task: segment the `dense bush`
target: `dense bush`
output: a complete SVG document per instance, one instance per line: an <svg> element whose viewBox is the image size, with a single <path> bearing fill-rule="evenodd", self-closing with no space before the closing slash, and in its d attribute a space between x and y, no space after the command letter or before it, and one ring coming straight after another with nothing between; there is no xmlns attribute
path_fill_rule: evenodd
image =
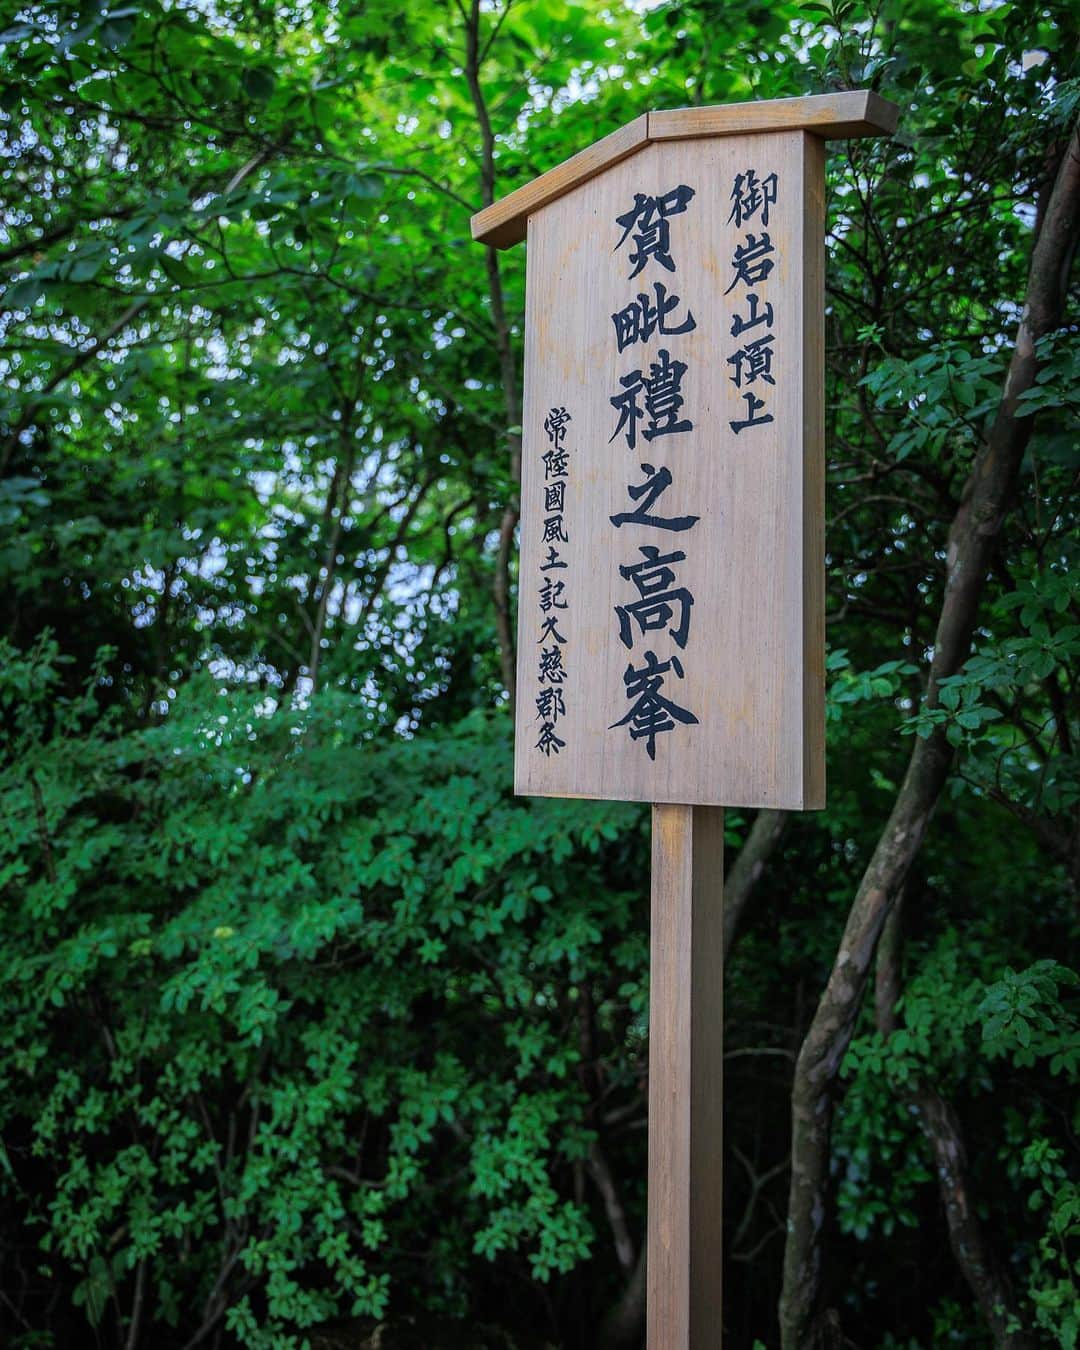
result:
<svg viewBox="0 0 1080 1350"><path fill-rule="evenodd" d="M327 691L301 711L271 715L260 703L194 680L160 726L125 733L98 705L93 680L84 697L57 699L56 644L46 638L27 659L7 649L2 699L17 725L0 784L8 822L1 863L13 897L3 932L3 1125L8 1164L4 1185L23 1235L5 1254L5 1287L31 1308L59 1284L91 1323L122 1335L129 1318L196 1344L221 1318L245 1345L281 1344L280 1331L309 1328L341 1314L381 1316L389 1304L464 1315L478 1264L512 1253L518 1280L548 1281L585 1258L595 1241L589 1207L571 1180L588 1159L590 1134L579 1047L569 1032L586 984L605 995L595 1014L597 1034L623 1049L611 1099L634 1099L643 1070L629 1047L643 1040L644 937L640 813L622 806L514 800L506 789L507 721L477 713L447 733L410 741L377 736L355 700ZM74 1342L80 1321L70 1311L58 1323Z"/></svg>

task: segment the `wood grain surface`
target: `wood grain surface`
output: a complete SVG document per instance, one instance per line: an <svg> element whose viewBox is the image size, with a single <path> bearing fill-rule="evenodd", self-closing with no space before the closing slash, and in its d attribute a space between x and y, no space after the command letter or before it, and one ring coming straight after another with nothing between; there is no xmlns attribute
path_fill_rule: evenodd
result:
<svg viewBox="0 0 1080 1350"><path fill-rule="evenodd" d="M644 114L602 138L508 196L473 216L471 222L473 239L501 249L509 247L525 238L527 217L543 206L628 156L648 142L648 115Z"/></svg>
<svg viewBox="0 0 1080 1350"><path fill-rule="evenodd" d="M824 145L802 130L648 144L534 214L529 223L519 607L519 654L515 787L518 793L803 810L824 805L823 402ZM646 375L660 364L682 364L679 417L693 429L643 439L649 418L641 418L632 449L615 404L635 369ZM668 667L659 693L698 721L677 724L648 742L620 723L634 707L627 672L646 669L649 650L658 666L674 657L683 671ZM538 667L546 644L541 592L548 578L563 582L558 618L563 712L554 727L562 746L546 755L539 743L544 720L536 702L546 689ZM682 603L672 600L672 624L646 631L625 608L638 600L637 582L618 569L644 563L651 548L655 559L686 555L670 564L672 589L694 600L681 635ZM635 276L634 241L615 220L633 208L637 194L659 198L682 186L694 195L666 219L671 272L650 255ZM544 573L549 554L545 419L565 407L564 444L568 452L557 550L566 567ZM662 295L672 306L665 326L693 330L652 335L619 351L613 314ZM644 465L672 476L653 511L664 518L698 516L693 527L677 534L642 523L611 521L636 509L628 491L650 480ZM752 169L761 181L775 174L775 200L741 223L731 218L733 184ZM736 250L759 251L767 235L771 271L752 286L735 266ZM767 336L768 369L750 379L747 348ZM751 289L760 315L771 305L771 319L733 337L734 318L751 316ZM748 394L760 399L759 423L733 431L749 414Z"/></svg>
<svg viewBox="0 0 1080 1350"><path fill-rule="evenodd" d="M647 1260L647 1350L719 1350L721 1343L722 1273L723 1013L723 809L668 805L653 808L649 1064L649 1152Z"/></svg>
<svg viewBox="0 0 1080 1350"><path fill-rule="evenodd" d="M825 139L891 135L898 121L898 107L868 89L782 99L651 112L644 114L476 214L470 219L473 239L503 249L525 240L528 217L650 142L711 136L739 135L801 128Z"/></svg>

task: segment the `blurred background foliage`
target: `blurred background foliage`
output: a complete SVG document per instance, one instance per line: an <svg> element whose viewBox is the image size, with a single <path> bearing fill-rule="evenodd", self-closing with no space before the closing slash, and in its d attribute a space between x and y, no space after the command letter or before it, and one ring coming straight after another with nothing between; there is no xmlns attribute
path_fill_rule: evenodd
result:
<svg viewBox="0 0 1080 1350"><path fill-rule="evenodd" d="M967 664L924 700L951 523L1003 387L1036 230L1080 104L1077 9L1065 0L842 0L806 4L719 0L608 7L594 1L164 0L142 5L5 2L0 40L0 802L0 1007L0 1329L11 1347L594 1346L639 1345L647 1066L648 814L630 805L513 799L505 663L504 543L513 532L524 251L493 256L469 242L469 214L647 109L873 86L902 107L894 141L837 143L829 154L828 459L829 810L779 824L746 900L727 969L726 1344L777 1344L794 1059L832 962L856 884L886 819L915 739L944 734L955 754L950 782L903 893L899 999L864 1009L841 1073L817 1345L883 1347L1077 1345L1080 1334L1080 1045L1075 967L1080 843L1077 344L1075 316L1041 342L1039 379L1022 400L1032 430ZM1006 1330L980 1315L924 1117L944 1101L966 1146L964 1193L1016 1298ZM736 859L754 819L729 812L729 848Z"/></svg>

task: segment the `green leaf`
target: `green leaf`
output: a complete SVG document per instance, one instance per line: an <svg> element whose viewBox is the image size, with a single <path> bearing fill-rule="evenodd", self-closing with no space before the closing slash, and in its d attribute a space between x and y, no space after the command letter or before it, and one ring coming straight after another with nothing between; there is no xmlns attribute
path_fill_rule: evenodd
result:
<svg viewBox="0 0 1080 1350"><path fill-rule="evenodd" d="M4 303L11 309L15 310L32 308L45 293L45 283L40 277L32 275L8 286L4 293Z"/></svg>
<svg viewBox="0 0 1080 1350"><path fill-rule="evenodd" d="M198 283L199 277L184 260L167 253L163 252L156 255L157 260L168 277L173 283L182 287L192 287Z"/></svg>
<svg viewBox="0 0 1080 1350"><path fill-rule="evenodd" d="M272 70L262 66L247 67L242 74L242 86L246 94L251 98L260 102L265 102L272 97L276 86L276 78Z"/></svg>

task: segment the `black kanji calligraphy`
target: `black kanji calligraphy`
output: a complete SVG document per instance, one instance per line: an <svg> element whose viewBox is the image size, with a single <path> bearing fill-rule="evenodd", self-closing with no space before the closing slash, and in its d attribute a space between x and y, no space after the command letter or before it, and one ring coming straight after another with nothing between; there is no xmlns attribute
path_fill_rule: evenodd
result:
<svg viewBox="0 0 1080 1350"><path fill-rule="evenodd" d="M640 292L635 301L611 315L615 330L618 351L621 352L638 341L648 342L656 332L664 336L673 336L693 331L696 327L694 316L688 309L682 323L668 327L667 317L681 302L680 297L674 294L669 296L663 283L654 282L655 300L651 300L647 294Z"/></svg>
<svg viewBox="0 0 1080 1350"><path fill-rule="evenodd" d="M568 537L564 530L563 518L560 513L544 519L542 543L569 542Z"/></svg>
<svg viewBox="0 0 1080 1350"><path fill-rule="evenodd" d="M568 470L569 456L567 452L562 450L549 450L541 458L545 466L545 479L550 480L566 476Z"/></svg>
<svg viewBox="0 0 1080 1350"><path fill-rule="evenodd" d="M560 685L564 682L566 671L562 664L561 646L555 645L541 650L538 671L538 680L539 684Z"/></svg>
<svg viewBox="0 0 1080 1350"><path fill-rule="evenodd" d="M742 395L747 404L747 417L743 420L732 420L729 424L733 432L737 434L750 427L768 424L775 420L770 412L760 416L758 415L765 406L764 400L757 398L752 391L748 391Z"/></svg>
<svg viewBox="0 0 1080 1350"><path fill-rule="evenodd" d="M545 614L554 609L567 609L567 603L562 597L565 591L565 587L562 581L553 582L546 576L538 592L539 598L539 608Z"/></svg>
<svg viewBox="0 0 1080 1350"><path fill-rule="evenodd" d="M771 303L767 302L759 308L760 299L756 292L749 292L746 297L749 312L745 319L737 313L732 316L731 336L738 337L749 329L762 325L770 328L773 323L773 307Z"/></svg>
<svg viewBox="0 0 1080 1350"><path fill-rule="evenodd" d="M558 616L551 614L541 623L541 635L536 645L553 640L560 644L566 644L566 637L560 633L557 627L558 621Z"/></svg>
<svg viewBox="0 0 1080 1350"><path fill-rule="evenodd" d="M554 546L550 546L548 550L547 562L540 565L540 571L545 572L556 569L567 569L567 563L561 559L561 556Z"/></svg>
<svg viewBox="0 0 1080 1350"><path fill-rule="evenodd" d="M544 722L541 728L540 735L535 747L540 750L548 757L553 753L558 754L565 746L565 742L558 737L553 722Z"/></svg>
<svg viewBox="0 0 1080 1350"><path fill-rule="evenodd" d="M685 560L686 554L679 550L662 556L656 546L646 545L639 548L643 561L618 567L623 579L632 581L639 593L639 600L614 607L619 620L619 637L627 648L633 647L633 622L637 623L641 633L666 629L679 649L685 649L694 597L687 588L675 586L676 574L671 565Z"/></svg>
<svg viewBox="0 0 1080 1350"><path fill-rule="evenodd" d="M734 373L730 378L737 388L753 383L759 378L771 385L775 385L775 380L771 372L774 335L769 333L759 338L749 342L728 358L728 363L734 367Z"/></svg>
<svg viewBox="0 0 1080 1350"><path fill-rule="evenodd" d="M565 407L552 407L544 421L543 426L552 444L557 450L561 450L565 434L566 423L572 420Z"/></svg>
<svg viewBox="0 0 1080 1350"><path fill-rule="evenodd" d="M563 690L558 687L541 688L535 700L537 710L537 720L548 721L553 725L557 723L560 717L565 717L566 713Z"/></svg>
<svg viewBox="0 0 1080 1350"><path fill-rule="evenodd" d="M620 378L620 382L625 392L613 396L609 401L619 414L619 421L609 440L609 444L624 429L627 444L631 449L635 448L637 424L644 414L638 400L642 389L642 371L636 370Z"/></svg>
<svg viewBox="0 0 1080 1350"><path fill-rule="evenodd" d="M736 246L732 261L735 276L724 294L728 294L740 281L748 287L753 287L768 278L775 264L770 254L776 253L768 232L763 231L760 238L748 232L745 244Z"/></svg>
<svg viewBox="0 0 1080 1350"><path fill-rule="evenodd" d="M734 221L737 227L741 227L744 221L752 219L759 211L762 224L767 226L769 222L769 206L777 201L777 176L774 172L761 180L754 169L747 169L745 174L736 174L731 195L732 208L727 223Z"/></svg>
<svg viewBox="0 0 1080 1350"><path fill-rule="evenodd" d="M626 485L629 497L638 504L633 511L616 513L608 518L618 528L625 524L638 524L675 532L689 530L700 518L695 515L678 516L667 518L651 514L651 509L661 495L672 483L672 475L666 467L655 468L651 464L643 463L639 466L647 478L644 483Z"/></svg>
<svg viewBox="0 0 1080 1350"><path fill-rule="evenodd" d="M539 635L535 644L542 649L538 653L536 708L540 731L534 747L545 756L558 755L567 743L557 734L556 725L567 714L563 687L569 675L563 664L562 651L567 644L567 636L559 629L560 614L569 610L566 583L546 575L554 570L567 570L568 565L555 545L569 543L564 516L571 450L566 446L567 424L573 420L566 407L557 405L550 408L542 424L550 445L540 458L544 466L542 544L547 546L546 560L538 564L541 578L537 594L540 614Z"/></svg>
<svg viewBox="0 0 1080 1350"><path fill-rule="evenodd" d="M678 658L673 655L668 661L660 662L653 651L645 651L645 666L639 669L629 664L623 676L626 697L636 700L626 715L608 729L626 725L633 740L645 739L649 759L655 760L655 745L657 735L672 731L677 724L698 725L696 716L661 693L665 675L670 671L681 679L684 673Z"/></svg>
<svg viewBox="0 0 1080 1350"><path fill-rule="evenodd" d="M668 349L660 349L656 360L650 364L648 377L638 369L619 379L625 391L611 398L609 403L619 411L619 421L608 443L623 431L629 448L635 449L637 423L644 415L638 400L639 394L643 397L644 411L649 417L648 425L641 431L645 439L651 441L660 436L692 431L693 422L678 417L684 402L681 391L682 382L687 370L686 363L671 360Z"/></svg>
<svg viewBox="0 0 1080 1350"><path fill-rule="evenodd" d="M687 205L695 194L693 189L685 185L681 185L660 196L653 196L641 193L635 194L634 203L630 210L615 219L624 230L613 251L618 250L635 229L633 236L634 249L628 257L634 269L630 274L631 279L641 272L650 258L654 258L666 271L675 272L676 266L670 252L670 217L685 212Z"/></svg>

